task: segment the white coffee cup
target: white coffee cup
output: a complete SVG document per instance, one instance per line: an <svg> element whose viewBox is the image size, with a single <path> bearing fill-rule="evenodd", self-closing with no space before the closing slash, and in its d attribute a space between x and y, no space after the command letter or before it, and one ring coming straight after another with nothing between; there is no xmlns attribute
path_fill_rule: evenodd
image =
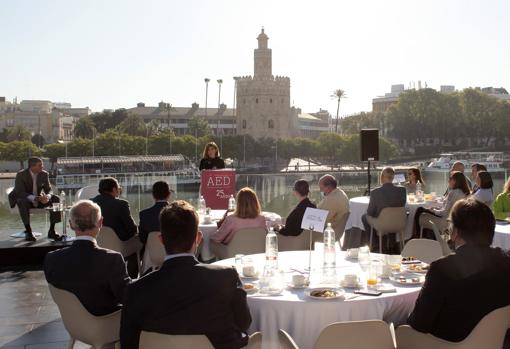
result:
<svg viewBox="0 0 510 349"><path fill-rule="evenodd" d="M304 286L306 282L306 280L305 276L300 274L297 274L292 276L292 284L297 287Z"/></svg>
<svg viewBox="0 0 510 349"><path fill-rule="evenodd" d="M352 248L347 250L347 256L350 258L358 258L359 249L357 248Z"/></svg>
<svg viewBox="0 0 510 349"><path fill-rule="evenodd" d="M355 274L345 274L343 279L345 284L348 285L356 285L358 282L358 276Z"/></svg>
<svg viewBox="0 0 510 349"><path fill-rule="evenodd" d="M247 266L243 266L242 270L242 274L247 277L252 277L256 275L254 266L250 265L245 265Z"/></svg>

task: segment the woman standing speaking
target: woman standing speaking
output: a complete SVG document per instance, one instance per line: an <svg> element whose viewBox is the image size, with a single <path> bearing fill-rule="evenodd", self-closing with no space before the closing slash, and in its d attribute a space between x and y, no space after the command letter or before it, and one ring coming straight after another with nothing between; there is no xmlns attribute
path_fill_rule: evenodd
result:
<svg viewBox="0 0 510 349"><path fill-rule="evenodd" d="M225 169L225 163L223 159L221 159L219 149L215 142L208 142L204 148L203 157L200 162L199 169L200 171L204 170L215 169Z"/></svg>

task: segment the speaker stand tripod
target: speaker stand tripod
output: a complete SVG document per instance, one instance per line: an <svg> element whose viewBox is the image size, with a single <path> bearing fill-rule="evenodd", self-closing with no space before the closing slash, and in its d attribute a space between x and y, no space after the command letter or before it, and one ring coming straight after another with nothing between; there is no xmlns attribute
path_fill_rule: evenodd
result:
<svg viewBox="0 0 510 349"><path fill-rule="evenodd" d="M371 160L373 160L373 158L369 158L368 160L367 175L367 189L365 192L365 196L369 196L371 191Z"/></svg>

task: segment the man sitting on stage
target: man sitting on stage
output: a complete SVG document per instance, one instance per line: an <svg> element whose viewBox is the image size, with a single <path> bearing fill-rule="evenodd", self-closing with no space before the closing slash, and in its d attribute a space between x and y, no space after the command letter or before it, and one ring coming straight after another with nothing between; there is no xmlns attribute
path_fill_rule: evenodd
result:
<svg viewBox="0 0 510 349"><path fill-rule="evenodd" d="M19 171L16 176L14 189L9 194L9 200L11 208L17 205L19 210L20 215L25 227L25 241L36 241L30 223L30 208L44 208L60 201L58 196L52 194L48 172L44 171L43 163L41 159L36 157L28 158L28 168L24 170ZM50 211L50 227L48 231L48 238L59 241L63 238L55 232L55 224L61 221L61 212Z"/></svg>
<svg viewBox="0 0 510 349"><path fill-rule="evenodd" d="M70 209L70 225L76 234L76 239L71 246L48 253L45 259L44 270L47 282L57 288L66 290L76 295L82 304L92 315L99 316L109 314L119 309L124 297L125 288L131 281L127 273L125 262L121 254L117 252L99 247L96 242L96 237L102 225L101 208L90 200L81 200Z"/></svg>

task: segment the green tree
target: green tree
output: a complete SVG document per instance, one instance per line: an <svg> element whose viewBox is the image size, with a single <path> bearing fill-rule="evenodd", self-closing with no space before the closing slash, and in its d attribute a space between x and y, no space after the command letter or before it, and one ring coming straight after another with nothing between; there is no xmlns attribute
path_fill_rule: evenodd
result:
<svg viewBox="0 0 510 349"><path fill-rule="evenodd" d="M142 118L137 115L130 115L122 121L117 127L117 128L121 133L125 133L131 136L146 136L147 129L145 124Z"/></svg>
<svg viewBox="0 0 510 349"><path fill-rule="evenodd" d="M339 132L338 131L339 111L340 106L340 102L342 98L347 98L346 93L344 90L340 89L335 89L337 90L334 90L332 95L330 97L337 100L337 111L335 123L335 133Z"/></svg>
<svg viewBox="0 0 510 349"><path fill-rule="evenodd" d="M188 125L189 131L191 135L198 137L202 137L212 135L212 130L211 130L207 121L205 118L195 115L189 120Z"/></svg>
<svg viewBox="0 0 510 349"><path fill-rule="evenodd" d="M7 140L8 142L19 141L30 141L31 139L31 135L29 131L22 125L16 125L7 129Z"/></svg>
<svg viewBox="0 0 510 349"><path fill-rule="evenodd" d="M55 144L48 144L44 146L44 156L48 157L50 159L51 165L52 170L59 157L64 157L65 155L65 144L61 144L57 143Z"/></svg>
<svg viewBox="0 0 510 349"><path fill-rule="evenodd" d="M95 129L94 121L91 117L87 116L88 117L83 117L78 120L74 128L74 136L78 138L85 138L90 139L94 137Z"/></svg>
<svg viewBox="0 0 510 349"><path fill-rule="evenodd" d="M46 144L45 140L43 136L39 134L36 134L31 137L31 142L37 146L41 148Z"/></svg>
<svg viewBox="0 0 510 349"><path fill-rule="evenodd" d="M346 144L345 138L338 134L334 133L325 132L321 133L317 140L318 144L318 152L321 157L331 162L329 163L334 163L338 162L342 160L342 150Z"/></svg>
<svg viewBox="0 0 510 349"><path fill-rule="evenodd" d="M33 156L40 156L40 149L31 142L27 140L23 141L13 141L6 144L4 150L2 154L3 160L10 161L18 161L20 165L20 169L24 169L24 161Z"/></svg>

